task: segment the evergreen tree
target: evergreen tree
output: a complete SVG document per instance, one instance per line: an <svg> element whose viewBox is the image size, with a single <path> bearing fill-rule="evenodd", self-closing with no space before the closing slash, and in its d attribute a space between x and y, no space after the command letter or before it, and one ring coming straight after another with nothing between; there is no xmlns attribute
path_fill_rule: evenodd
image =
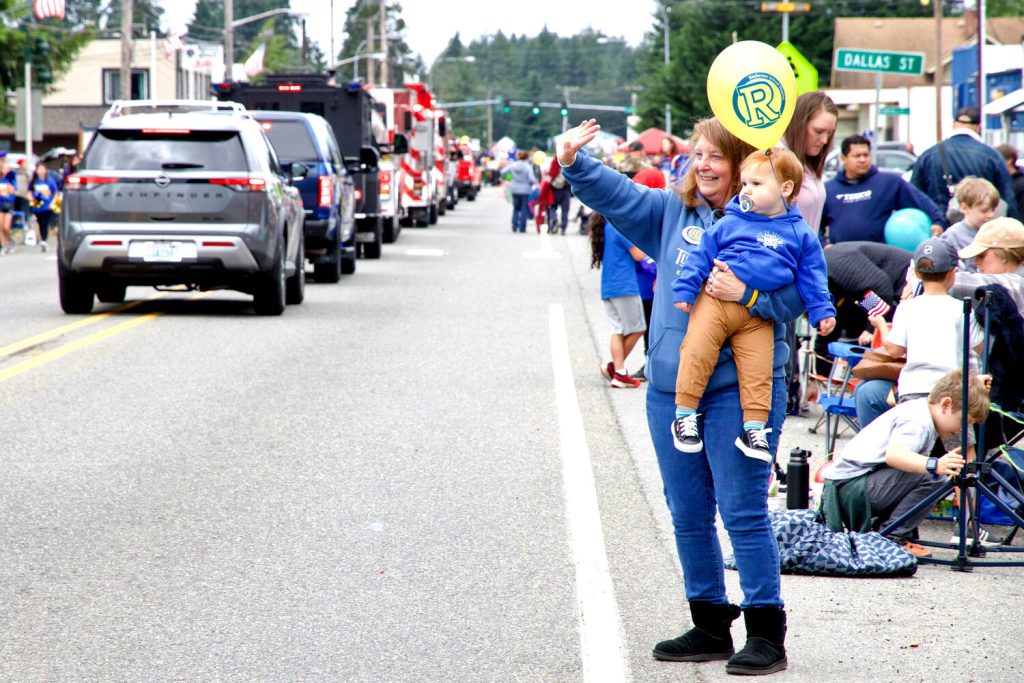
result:
<svg viewBox="0 0 1024 683"><path fill-rule="evenodd" d="M0 23L0 74L0 93L24 86L25 56L26 41L31 48L40 39L45 40L49 46L44 56L45 65L49 68L55 81L67 70L77 54L95 35L94 25L79 15L70 15L66 12L65 20L50 19L40 22L34 20L32 14L32 4L17 0L0 0L0 15L6 19ZM9 124L13 122L13 109L8 109L6 99L0 99L0 121ZM37 82L34 87L40 87Z"/></svg>
<svg viewBox="0 0 1024 683"><path fill-rule="evenodd" d="M381 51L381 44L379 13L382 0L364 0L347 10L344 28L346 38L334 60L339 61L361 54ZM386 58L389 66L389 82L383 85L390 87L400 86L404 81L410 78L425 79L426 69L420 57L414 54L406 42L403 35L406 25L401 16L402 6L397 3L387 3L385 7L388 36L388 53ZM374 45L367 45L367 25L372 22L374 29ZM344 65L340 74L346 78L355 71L351 65ZM365 66L367 57L360 61L360 73L364 80L366 75ZM379 76L380 59L377 59L374 73Z"/></svg>

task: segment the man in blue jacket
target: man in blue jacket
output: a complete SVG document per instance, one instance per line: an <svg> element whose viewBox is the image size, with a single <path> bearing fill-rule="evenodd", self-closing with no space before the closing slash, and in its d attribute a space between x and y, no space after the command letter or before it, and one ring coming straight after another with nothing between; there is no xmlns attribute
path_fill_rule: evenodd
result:
<svg viewBox="0 0 1024 683"><path fill-rule="evenodd" d="M868 241L885 243L884 230L887 221L893 211L905 208L916 208L925 212L933 223L932 235L940 234L946 222L939 209L925 194L913 187L898 174L879 170L871 161L871 145L868 139L860 135L852 135L841 142L841 160L843 167L836 176L825 184L826 198L822 219L823 243L830 244L852 241Z"/></svg>
<svg viewBox="0 0 1024 683"><path fill-rule="evenodd" d="M975 176L988 180L997 188L1003 201L1007 204L1006 215L1017 216L1018 208L1014 194L1013 181L1001 155L982 140L979 134L980 126L980 113L977 107L963 107L958 112L949 137L925 151L916 161L912 171L910 183L928 195L936 205L945 210L952 195L950 189L966 176Z"/></svg>

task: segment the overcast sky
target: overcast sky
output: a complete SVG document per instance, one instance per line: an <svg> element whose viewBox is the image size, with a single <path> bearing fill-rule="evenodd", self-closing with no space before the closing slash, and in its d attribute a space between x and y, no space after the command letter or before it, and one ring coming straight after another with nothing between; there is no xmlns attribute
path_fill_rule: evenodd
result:
<svg viewBox="0 0 1024 683"><path fill-rule="evenodd" d="M549 30L561 36L571 36L588 27L610 36L621 37L634 46L640 43L644 35L653 25L654 0L637 0L630 2L613 0L400 0L406 25L405 37L412 50L419 53L428 66L445 47L455 32L459 32L464 45L481 36L495 33L500 29L507 35L537 35L546 23ZM330 51L331 0L290 0L295 11L307 12L307 31L311 39L319 43L325 54ZM195 0L159 0L164 7L168 29L183 32L194 10ZM334 0L335 48L339 50L344 38L342 32L345 12L359 0Z"/></svg>

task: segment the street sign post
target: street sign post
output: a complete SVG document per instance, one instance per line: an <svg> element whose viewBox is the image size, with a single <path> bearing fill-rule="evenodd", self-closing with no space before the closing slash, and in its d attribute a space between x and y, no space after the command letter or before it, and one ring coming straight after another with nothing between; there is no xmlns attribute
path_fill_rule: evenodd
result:
<svg viewBox="0 0 1024 683"><path fill-rule="evenodd" d="M876 136L879 128L878 121L880 115L909 115L909 108L898 114L887 114L880 109L880 95L883 74L887 73L903 75L920 76L924 70L924 53L916 52L884 51L854 48L836 48L834 66L836 71L875 72L875 87L876 91L873 130ZM875 146L872 146L873 155Z"/></svg>
<svg viewBox="0 0 1024 683"><path fill-rule="evenodd" d="M900 52L847 48L837 48L835 56L835 70L842 71L875 72L918 76L923 74L924 66L924 53L918 52Z"/></svg>
<svg viewBox="0 0 1024 683"><path fill-rule="evenodd" d="M910 114L910 107L880 107L879 114L883 116L902 116Z"/></svg>

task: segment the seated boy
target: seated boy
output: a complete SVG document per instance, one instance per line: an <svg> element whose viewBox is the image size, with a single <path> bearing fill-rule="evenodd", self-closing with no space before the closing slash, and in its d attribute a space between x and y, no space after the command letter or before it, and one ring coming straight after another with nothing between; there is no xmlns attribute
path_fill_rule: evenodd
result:
<svg viewBox="0 0 1024 683"><path fill-rule="evenodd" d="M954 251L958 252L972 243L982 225L994 218L996 208L1000 200L1000 196L996 187L986 179L972 176L968 176L958 183L955 190L955 195L964 218L951 226L941 235L941 239L947 240L952 246ZM977 272L973 258L960 260L959 268L964 271Z"/></svg>
<svg viewBox="0 0 1024 683"><path fill-rule="evenodd" d="M761 291L774 290L795 281L812 325L819 325L822 334L829 334L835 325L835 311L828 288L825 261L820 243L790 199L799 193L804 168L791 151L778 146L767 152L752 152L740 165L741 193L726 206L726 216L704 233L698 246L687 257L680 276L672 283L675 307L691 315L681 348L676 390L676 418L671 429L677 450L698 453L703 447L697 423L697 407L718 359L721 347L729 340L737 370L744 423L735 445L747 456L771 463L766 427L771 405L774 322L751 316L749 309L741 304L698 295L715 259L722 261L747 285Z"/></svg>
<svg viewBox="0 0 1024 683"><path fill-rule="evenodd" d="M982 378L971 374L968 379L968 406L962 406L962 370L955 370L942 377L926 398L920 398L901 403L880 416L855 435L836 459L834 466L827 473L823 496L823 508L828 527L834 531L848 530L862 532L879 529L891 519L898 519L944 484L942 477L959 474L965 462L958 447L937 458L929 455L938 438L948 438L960 433L963 409L967 409L969 425L985 421L989 408L988 391ZM924 547L909 540L919 524L930 512L929 506L925 506L891 532L890 537L916 556L924 557L930 554Z"/></svg>

